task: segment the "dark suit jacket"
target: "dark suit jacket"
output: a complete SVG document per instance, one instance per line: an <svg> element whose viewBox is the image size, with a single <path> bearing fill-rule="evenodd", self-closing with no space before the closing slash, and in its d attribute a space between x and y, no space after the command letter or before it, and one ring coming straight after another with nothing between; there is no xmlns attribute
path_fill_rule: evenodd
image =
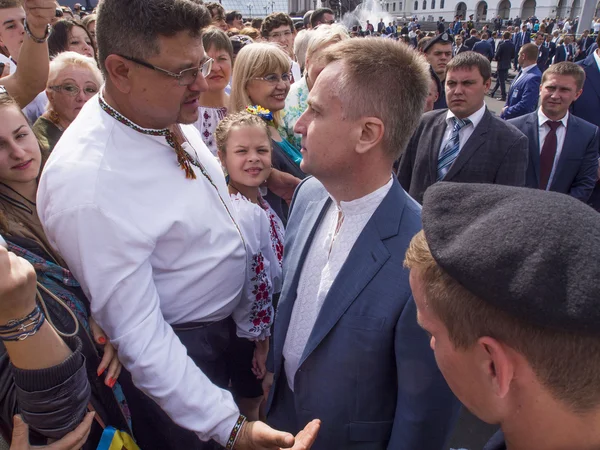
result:
<svg viewBox="0 0 600 450"><path fill-rule="evenodd" d="M586 76L582 95L573 103L572 108L573 114L599 127L600 127L600 72L593 54L591 54L578 64L584 69Z"/></svg>
<svg viewBox="0 0 600 450"><path fill-rule="evenodd" d="M475 43L472 49L474 51L481 54L490 60L493 58L493 51L492 47L488 41L480 40Z"/></svg>
<svg viewBox="0 0 600 450"><path fill-rule="evenodd" d="M547 66L547 62L549 57L549 49L547 48L542 44L539 49L538 54L537 64L538 68L542 74L544 72Z"/></svg>
<svg viewBox="0 0 600 450"><path fill-rule="evenodd" d="M549 51L548 58L546 66L547 67L551 64L554 57L556 53L556 43L552 42L547 43L548 47L547 47Z"/></svg>
<svg viewBox="0 0 600 450"><path fill-rule="evenodd" d="M461 47L457 49L456 54L459 54L470 50L463 42L463 45L459 46Z"/></svg>
<svg viewBox="0 0 600 450"><path fill-rule="evenodd" d="M587 203L596 183L598 164L598 154L600 142L598 127L571 114L567 123L567 131L562 149L549 190L568 194ZM540 158L540 151L538 117L537 111L509 121L512 124L527 136L529 143L529 161L527 173L527 186L533 188L539 188Z"/></svg>
<svg viewBox="0 0 600 450"><path fill-rule="evenodd" d="M268 421L278 428L294 433L312 419L321 418L322 426L312 450L355 449L383 450L408 449L441 450L453 426L459 405L437 367L433 353L429 347L429 338L416 322L416 308L408 281L408 271L403 268L404 255L411 239L421 228L420 207L402 189L396 181L361 233L327 294L307 344L294 380L294 394L287 387L282 352L296 297L301 270L318 226L332 201L322 184L314 178L307 178L296 191L285 236L284 282L273 330L270 358L273 364L274 380L268 403Z"/></svg>
<svg viewBox="0 0 600 450"><path fill-rule="evenodd" d="M598 45L595 41L586 51L586 56L590 56L598 47Z"/></svg>
<svg viewBox="0 0 600 450"><path fill-rule="evenodd" d="M537 109L539 98L539 90L542 74L536 65L514 81L510 87L506 103L507 109L501 114L501 118L506 120L527 114Z"/></svg>
<svg viewBox="0 0 600 450"><path fill-rule="evenodd" d="M527 138L513 126L501 120L486 110L483 118L461 150L457 158L444 178L445 181L500 184L514 186L525 186L528 155ZM446 128L446 119L447 109L425 113L400 160L398 175L401 185L416 200L421 203L426 189L437 181L437 168L439 153Z"/></svg>
<svg viewBox="0 0 600 450"><path fill-rule="evenodd" d="M514 34L513 37L513 41L515 45L516 52L518 53L519 50L523 45L531 42L531 35L530 31L528 31L524 33L521 31L519 32Z"/></svg>
<svg viewBox="0 0 600 450"><path fill-rule="evenodd" d="M509 40L505 40L500 42L496 52L495 59L498 63L497 67L499 71L500 70L506 70L510 69L513 60L515 56L515 47L513 42Z"/></svg>
<svg viewBox="0 0 600 450"><path fill-rule="evenodd" d="M475 44L480 41L480 39L474 36L472 36L470 37L464 41L464 45L468 47L468 49L472 50Z"/></svg>
<svg viewBox="0 0 600 450"><path fill-rule="evenodd" d="M483 450L505 450L507 449L503 432L501 430L492 436L492 437L484 447Z"/></svg>

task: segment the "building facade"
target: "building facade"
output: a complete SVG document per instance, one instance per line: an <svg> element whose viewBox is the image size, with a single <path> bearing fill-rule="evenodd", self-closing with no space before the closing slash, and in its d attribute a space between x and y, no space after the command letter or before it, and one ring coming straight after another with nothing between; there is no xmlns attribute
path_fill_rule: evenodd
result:
<svg viewBox="0 0 600 450"><path fill-rule="evenodd" d="M427 20L436 20L441 16L447 21L452 21L457 14L467 18L473 13L475 21L491 21L497 15L505 19L520 17L527 18L535 15L539 19L556 17L561 18L575 18L581 14L584 0L465 0L461 1L449 0L383 0L382 5L385 11L399 18L405 17L407 18L416 17L421 20L424 16ZM600 2L596 1L596 11L600 13Z"/></svg>

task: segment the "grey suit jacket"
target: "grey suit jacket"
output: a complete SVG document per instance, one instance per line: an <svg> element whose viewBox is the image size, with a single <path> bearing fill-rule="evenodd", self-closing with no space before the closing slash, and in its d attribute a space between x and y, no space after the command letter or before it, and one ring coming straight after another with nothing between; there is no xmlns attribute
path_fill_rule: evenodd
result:
<svg viewBox="0 0 600 450"><path fill-rule="evenodd" d="M326 297L306 346L294 379L294 393L288 389L283 360L283 349L296 298L301 271L316 231L332 201L322 184L314 178L307 178L296 191L286 231L284 265L284 283L274 323L270 356L270 370L274 372L274 382L267 407L267 420L275 428L295 433L314 417L322 420L322 426L312 450L441 450L452 428L459 404L448 387L435 362L426 333L416 323L416 309L403 260L410 241L421 228L420 207L402 189L396 181L359 236Z"/></svg>
<svg viewBox="0 0 600 450"><path fill-rule="evenodd" d="M528 160L528 139L518 129L495 116L486 109L484 116L462 149L443 180L445 181L500 184L520 187L525 186ZM439 153L446 128L446 109L425 113L400 160L398 176L401 185L414 199L421 203L426 189L437 181L437 168Z"/></svg>

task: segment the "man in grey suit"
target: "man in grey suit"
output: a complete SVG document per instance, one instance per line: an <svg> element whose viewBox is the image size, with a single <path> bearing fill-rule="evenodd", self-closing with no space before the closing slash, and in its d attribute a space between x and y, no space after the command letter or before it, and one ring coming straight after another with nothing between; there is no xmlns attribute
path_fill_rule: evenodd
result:
<svg viewBox="0 0 600 450"><path fill-rule="evenodd" d="M446 92L449 109L434 111L424 114L400 161L398 176L401 185L416 200L421 203L426 189L438 181L447 181L500 184L518 186L525 186L528 157L528 142L526 137L513 126L502 121L487 110L484 99L491 82L491 66L486 58L476 52L466 52L455 57L447 66Z"/></svg>
<svg viewBox="0 0 600 450"><path fill-rule="evenodd" d="M270 387L267 421L287 431L295 430L309 418L320 418L323 425L312 450L353 449L361 450L410 449L442 450L459 408L430 354L427 335L419 330L407 272L401 264L410 240L421 228L420 206L404 192L392 174L392 167L417 124L427 96L430 79L427 63L412 50L386 39L374 40L359 39L342 42L327 49L324 55L326 66L317 79L308 99L309 107L296 124L295 131L302 135L302 170L313 175L298 187L291 207L285 242L284 283L274 325L265 390Z"/></svg>

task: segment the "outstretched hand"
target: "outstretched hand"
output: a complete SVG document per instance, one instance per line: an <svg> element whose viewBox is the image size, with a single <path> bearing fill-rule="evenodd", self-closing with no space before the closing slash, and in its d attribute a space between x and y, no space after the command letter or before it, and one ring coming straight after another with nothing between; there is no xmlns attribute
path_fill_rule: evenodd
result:
<svg viewBox="0 0 600 450"><path fill-rule="evenodd" d="M309 450L316 439L321 423L316 419L312 421L301 431L295 437L289 433L279 431L272 428L263 422L246 422L243 426L234 447L235 450L279 450L283 449L300 450Z"/></svg>

